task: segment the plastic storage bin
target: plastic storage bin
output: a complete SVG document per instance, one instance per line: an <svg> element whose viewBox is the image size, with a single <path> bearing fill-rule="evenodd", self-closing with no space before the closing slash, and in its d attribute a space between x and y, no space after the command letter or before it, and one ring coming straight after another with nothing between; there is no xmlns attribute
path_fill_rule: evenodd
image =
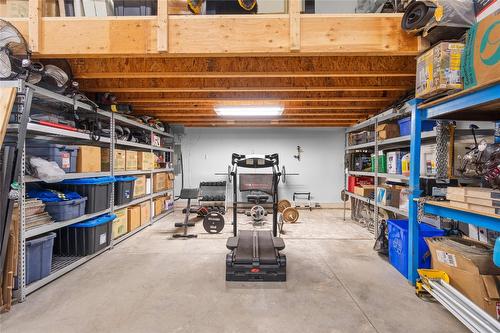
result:
<svg viewBox="0 0 500 333"><path fill-rule="evenodd" d="M121 205L126 204L132 201L134 192L134 183L137 178L129 176L125 176L121 177L115 177L116 184L115 185L115 205Z"/></svg>
<svg viewBox="0 0 500 333"><path fill-rule="evenodd" d="M26 285L44 278L50 274L51 270L54 241L56 234L52 232L37 238L26 240Z"/></svg>
<svg viewBox="0 0 500 333"><path fill-rule="evenodd" d="M57 144L53 144L48 142L28 140L26 141L27 155L39 157L45 159L49 161L53 161L57 163L61 169L68 173L76 172L77 160L78 146L73 146Z"/></svg>
<svg viewBox="0 0 500 333"><path fill-rule="evenodd" d="M389 245L389 261L403 276L408 277L408 220L387 220ZM418 268L431 268L431 260L430 255L427 255L429 249L424 239L427 237L431 237L444 236L445 232L444 231L425 224L419 224L420 235L418 243Z"/></svg>
<svg viewBox="0 0 500 333"><path fill-rule="evenodd" d="M152 16L156 15L157 11L157 0L114 0L114 10L116 16Z"/></svg>
<svg viewBox="0 0 500 333"><path fill-rule="evenodd" d="M85 208L87 199L88 198L84 197L80 199L71 200L56 202L45 202L45 211L56 221L64 221L72 219L77 218L85 214Z"/></svg>
<svg viewBox="0 0 500 333"><path fill-rule="evenodd" d="M91 255L107 247L110 243L112 235L112 221L116 218L116 214L106 214L95 218L60 229L57 232L57 238L54 247L54 253L66 256L84 256Z"/></svg>
<svg viewBox="0 0 500 333"><path fill-rule="evenodd" d="M116 179L113 177L99 177L97 178L86 178L65 180L57 185L59 188L76 192L83 196L87 197L87 201L85 209L85 214L91 214L105 210L110 208L110 198L112 194L112 184Z"/></svg>
<svg viewBox="0 0 500 333"><path fill-rule="evenodd" d="M398 122L400 130L400 136L406 136L411 134L411 117L408 117L398 120ZM422 132L432 131L433 129L436 125L436 121L434 120L424 120L422 123Z"/></svg>

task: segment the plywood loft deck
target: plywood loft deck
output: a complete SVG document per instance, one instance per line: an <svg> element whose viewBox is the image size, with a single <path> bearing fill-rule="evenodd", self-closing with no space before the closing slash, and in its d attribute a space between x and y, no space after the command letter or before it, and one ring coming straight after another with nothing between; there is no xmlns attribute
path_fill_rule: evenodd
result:
<svg viewBox="0 0 500 333"><path fill-rule="evenodd" d="M347 126L376 113L396 101L414 87L415 71L415 57L420 51L421 41L400 30L401 14L354 14L350 15L328 14L300 14L297 0L289 0L289 14L271 15L217 15L209 16L169 15L166 3L160 0L157 17L41 17L37 0L30 0L30 18L8 19L20 30L29 42L36 58L67 58L82 89L90 95L96 92L111 92L116 94L121 102L133 104L136 113L156 115L167 122L195 126ZM280 104L285 106L284 117L275 120L263 119L227 120L217 117L213 110L215 105L251 105Z"/></svg>

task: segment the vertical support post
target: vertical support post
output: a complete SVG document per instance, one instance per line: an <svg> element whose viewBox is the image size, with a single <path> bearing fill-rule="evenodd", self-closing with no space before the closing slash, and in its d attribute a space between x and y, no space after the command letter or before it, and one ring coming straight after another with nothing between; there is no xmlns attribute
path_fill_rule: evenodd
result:
<svg viewBox="0 0 500 333"><path fill-rule="evenodd" d="M41 22L43 5L41 0L29 0L28 15L29 20L28 21L28 35L29 37L28 42L30 50L35 53L40 51Z"/></svg>
<svg viewBox="0 0 500 333"><path fill-rule="evenodd" d="M375 189L374 202L374 235L376 240L378 237L379 221L378 206L378 202L377 197L379 182L379 159L378 136L377 134L378 120L376 117L374 127L374 136L375 134L374 141L375 145L374 146L374 153L375 157L374 160L375 164L374 169L374 185Z"/></svg>
<svg viewBox="0 0 500 333"><path fill-rule="evenodd" d="M113 178L115 175L115 169L114 165L115 149L116 140L115 133L115 123L114 112L111 112L111 117L109 118L110 124L110 137L109 154L109 158L110 174ZM112 182L112 194L109 199L110 201L110 213L113 214L114 212L114 199L115 195L114 194L116 190L115 184L116 183ZM114 245L114 238L112 233L110 243L110 249L113 249Z"/></svg>
<svg viewBox="0 0 500 333"><path fill-rule="evenodd" d="M288 0L289 21L290 33L290 51L300 51L301 45L301 24L300 20L301 6L302 3L301 0Z"/></svg>
<svg viewBox="0 0 500 333"><path fill-rule="evenodd" d="M159 0L158 2L157 31L157 48L158 52L168 52L168 0Z"/></svg>
<svg viewBox="0 0 500 333"><path fill-rule="evenodd" d="M237 234L237 208L238 196L237 189L238 191L237 178L237 167L235 163L234 165L232 165L231 177L233 177L233 234L236 238Z"/></svg>
<svg viewBox="0 0 500 333"><path fill-rule="evenodd" d="M414 199L418 199L421 195L420 186L421 131L422 122L425 118L425 116L421 110L417 108L417 104L418 100L414 100L410 102L412 108L411 117L410 167L410 177L409 181L410 193L409 199L408 252L408 280L412 285L416 284L418 263L418 242L419 238L418 217L418 206Z"/></svg>

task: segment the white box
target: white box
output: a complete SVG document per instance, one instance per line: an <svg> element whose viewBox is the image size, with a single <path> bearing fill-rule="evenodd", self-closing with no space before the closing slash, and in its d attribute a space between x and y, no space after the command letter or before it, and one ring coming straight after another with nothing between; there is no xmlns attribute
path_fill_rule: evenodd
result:
<svg viewBox="0 0 500 333"><path fill-rule="evenodd" d="M149 194L151 194L151 188L152 190L151 182L151 178L146 178L146 195Z"/></svg>
<svg viewBox="0 0 500 333"><path fill-rule="evenodd" d="M402 173L401 164L401 159L403 155L401 151L396 151L392 152L388 152L386 155L387 161L387 172L390 174L400 174Z"/></svg>

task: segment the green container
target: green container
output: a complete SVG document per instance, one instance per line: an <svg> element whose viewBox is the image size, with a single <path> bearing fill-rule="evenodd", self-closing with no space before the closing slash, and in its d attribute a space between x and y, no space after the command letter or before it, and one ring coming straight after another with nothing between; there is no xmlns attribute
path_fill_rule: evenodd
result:
<svg viewBox="0 0 500 333"><path fill-rule="evenodd" d="M378 159L378 172L381 173L387 173L387 159L385 154L379 154ZM373 153L371 156L371 172L375 172L375 156Z"/></svg>

